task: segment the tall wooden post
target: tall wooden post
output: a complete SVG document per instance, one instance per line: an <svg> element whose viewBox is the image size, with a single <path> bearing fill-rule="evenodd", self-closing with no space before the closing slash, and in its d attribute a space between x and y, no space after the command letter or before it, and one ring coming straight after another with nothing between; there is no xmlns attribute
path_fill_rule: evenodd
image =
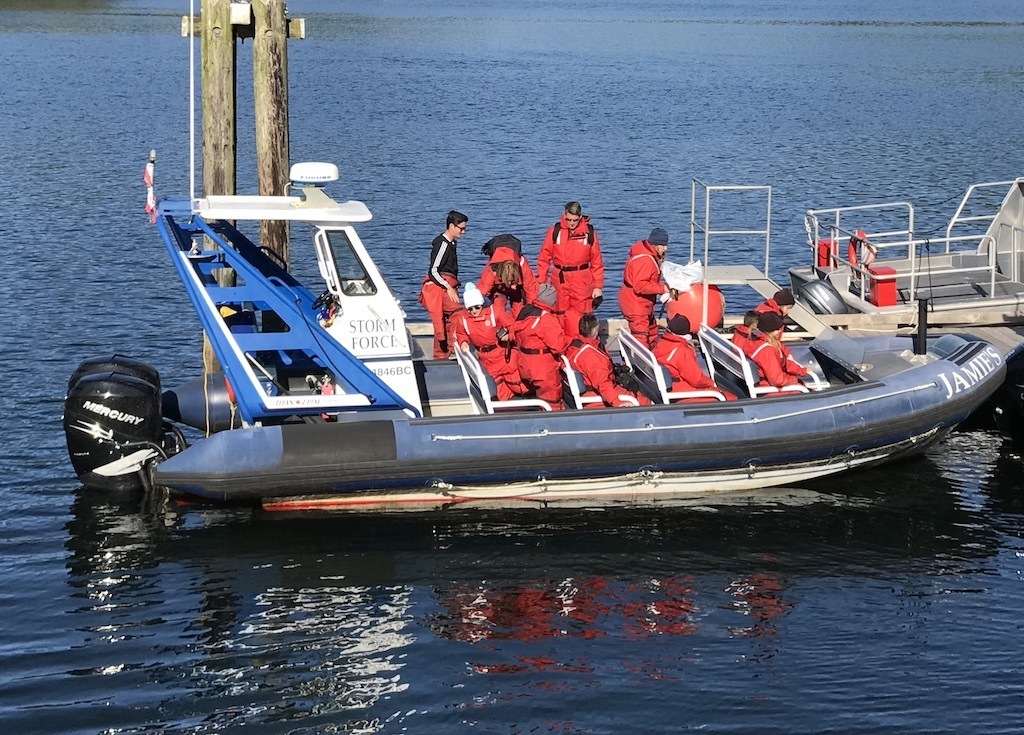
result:
<svg viewBox="0 0 1024 735"><path fill-rule="evenodd" d="M202 107L202 166L203 194L234 195L236 191L237 129L236 120L236 47L231 15L231 0L203 0L200 20ZM218 371L221 367L204 332L203 361L205 374ZM229 269L219 269L215 275L221 286L232 286L235 282L235 273Z"/></svg>
<svg viewBox="0 0 1024 735"><path fill-rule="evenodd" d="M236 107L237 77L237 39L253 38L254 93L259 194L284 195L288 179L289 156L287 68L287 38L305 38L304 19L285 19L285 0L203 0L199 19L186 17L182 19L182 36L197 33L201 39L202 129L202 174L204 195L232 195L236 193L237 134ZM290 257L287 225L283 223L261 222L261 243L280 255L287 269ZM209 373L221 369L208 341L204 338L204 372ZM234 270L226 268L216 271L218 283L224 286L235 285Z"/></svg>
<svg viewBox="0 0 1024 735"><path fill-rule="evenodd" d="M203 195L220 194L232 195L236 193L236 50L234 30L231 21L231 0L203 0L200 20L202 107L202 163Z"/></svg>
<svg viewBox="0 0 1024 735"><path fill-rule="evenodd" d="M252 7L254 19L253 64L257 166L259 194L264 195L285 195L289 172L289 124L287 50L288 26L285 10L285 0L253 0ZM284 263L290 264L288 223L262 221L261 226L261 243L280 255Z"/></svg>

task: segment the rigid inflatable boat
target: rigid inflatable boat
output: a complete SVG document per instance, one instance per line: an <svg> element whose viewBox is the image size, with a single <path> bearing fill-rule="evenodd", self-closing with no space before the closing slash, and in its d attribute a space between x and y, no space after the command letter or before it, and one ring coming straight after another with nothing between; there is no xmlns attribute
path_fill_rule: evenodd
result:
<svg viewBox="0 0 1024 735"><path fill-rule="evenodd" d="M633 367L654 406L551 411L538 400L495 401L492 384L470 352L453 361L426 360L405 315L355 229L372 216L361 201L335 202L322 187L337 177L337 168L322 164L297 164L292 171L294 195L163 199L157 205L157 226L223 369L223 375L204 379L201 410L183 411L188 392L165 394L154 369L123 356L85 361L70 381L63 419L72 463L83 484L100 488L166 487L174 494L213 501L259 502L269 509L431 509L469 503L500 506L641 503L668 500L683 494L789 485L919 452L948 433L997 390L1006 372L1002 354L985 340L965 335L856 338L823 326L813 338L793 347L795 356L814 371L814 384L796 393L768 393L756 385L756 370L720 332L703 324L696 339L706 371L740 400L674 404L661 369L641 347L612 335L611 344ZM251 241L232 222L274 220L308 225L323 284L311 290L297 281L270 251ZM205 435L189 445L179 421L203 428L203 421L182 416L205 413ZM567 367L564 377L567 405L577 406L579 376ZM760 291L777 288L764 274L745 266L739 270ZM225 268L236 274L233 284L217 282Z"/></svg>

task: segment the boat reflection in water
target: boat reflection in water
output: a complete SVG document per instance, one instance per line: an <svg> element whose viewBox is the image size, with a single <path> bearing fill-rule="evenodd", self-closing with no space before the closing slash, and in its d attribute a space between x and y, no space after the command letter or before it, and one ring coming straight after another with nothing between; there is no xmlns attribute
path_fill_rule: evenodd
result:
<svg viewBox="0 0 1024 735"><path fill-rule="evenodd" d="M701 686L725 691L754 667L780 667L816 648L834 646L837 627L870 628L876 615L905 615L916 626L936 599L929 590L935 575L969 575L987 568L1000 549L1001 535L981 516L1020 503L1017 492L1000 487L1010 452L976 452L978 441L1000 444L998 435L979 432L962 455L954 438L923 458L829 482L828 488L717 495L673 507L595 511L454 512L404 516L277 515L246 509L188 510L85 492L76 496L67 530L69 609L76 623L64 647L63 669L77 676L78 699L111 722L137 722L138 711L158 712L149 729L199 718L212 729L271 723L317 729L327 725L359 732L429 729L463 718L496 726L511 715L501 703L527 696L547 707L546 696L600 685L607 694L649 696L652 682L685 686L700 665ZM130 703L112 703L110 691L132 691ZM980 459L983 465L965 474L962 464ZM788 681L810 675L787 667Z"/></svg>

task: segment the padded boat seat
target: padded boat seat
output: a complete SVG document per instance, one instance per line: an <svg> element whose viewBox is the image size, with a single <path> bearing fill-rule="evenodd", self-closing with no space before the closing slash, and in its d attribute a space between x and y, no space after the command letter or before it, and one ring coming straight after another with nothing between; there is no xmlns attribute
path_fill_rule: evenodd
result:
<svg viewBox="0 0 1024 735"><path fill-rule="evenodd" d="M723 335L702 324L698 336L699 342L713 379L718 380L718 371L725 371L738 385L740 391L750 397L756 397L780 393L809 393L808 387L801 384L779 388L772 386L758 386L758 371L755 363L743 353L741 348ZM817 390L822 388L818 377L812 371L811 375Z"/></svg>
<svg viewBox="0 0 1024 735"><path fill-rule="evenodd" d="M563 396L570 407L578 409L593 405L598 406L604 406L604 399L598 395L585 396L587 389L581 373L573 367L566 356L561 356L563 379ZM619 395L620 400L637 407L640 403L631 395Z"/></svg>
<svg viewBox="0 0 1024 735"><path fill-rule="evenodd" d="M500 401L494 398L493 380L480 364L475 349L471 348L469 352L465 352L456 346L454 353L463 375L465 383L475 414L492 414L499 411L516 410L552 410L551 404L540 399L522 398Z"/></svg>
<svg viewBox="0 0 1024 735"><path fill-rule="evenodd" d="M727 400L722 392L715 390L673 391L669 388L673 381L668 370L658 362L652 351L628 331L622 330L619 334L619 346L624 360L634 371L649 397L656 402L664 404L681 399L708 398L721 401Z"/></svg>

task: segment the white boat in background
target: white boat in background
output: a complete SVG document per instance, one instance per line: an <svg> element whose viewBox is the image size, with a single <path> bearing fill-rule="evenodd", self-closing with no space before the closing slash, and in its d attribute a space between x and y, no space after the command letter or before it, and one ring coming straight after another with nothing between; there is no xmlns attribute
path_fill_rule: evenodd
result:
<svg viewBox="0 0 1024 735"><path fill-rule="evenodd" d="M947 327L1024 324L1024 177L1014 180L970 185L943 231L937 236L923 236L912 202L903 201L812 209L806 213L805 224L813 262L789 269L793 292L832 326L892 331L904 327L915 327L923 316L932 325Z"/></svg>

